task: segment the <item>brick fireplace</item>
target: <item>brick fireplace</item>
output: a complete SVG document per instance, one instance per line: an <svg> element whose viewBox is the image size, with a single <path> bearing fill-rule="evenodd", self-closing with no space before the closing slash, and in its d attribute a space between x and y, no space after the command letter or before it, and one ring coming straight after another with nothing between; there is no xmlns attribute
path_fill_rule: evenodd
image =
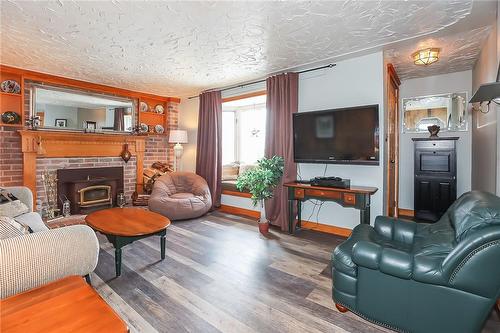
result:
<svg viewBox="0 0 500 333"><path fill-rule="evenodd" d="M72 214L86 214L92 211L104 208L116 206L117 198L118 193L124 192L124 168L120 166L115 167L70 168L60 169L57 170L58 185L57 190L59 198L65 199L66 198L70 200ZM59 200L59 208L62 209L62 200Z"/></svg>
<svg viewBox="0 0 500 333"><path fill-rule="evenodd" d="M37 181L36 185L37 201L40 203L45 200L45 195L43 187L43 183L41 177L43 171L57 172L57 170L88 168L95 168L118 167L123 169L123 191L128 202L130 202L131 194L135 191L136 183L136 159L134 155L127 164L119 157L100 157L78 158L39 158L37 161Z"/></svg>

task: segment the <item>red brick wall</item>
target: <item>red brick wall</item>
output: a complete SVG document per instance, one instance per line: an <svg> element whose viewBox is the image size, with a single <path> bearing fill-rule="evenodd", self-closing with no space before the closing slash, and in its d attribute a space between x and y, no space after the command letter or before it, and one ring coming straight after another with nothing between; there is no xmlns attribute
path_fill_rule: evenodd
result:
<svg viewBox="0 0 500 333"><path fill-rule="evenodd" d="M13 186L22 185L22 160L23 158L21 150L21 141L19 135L13 128L3 127L0 126L0 186Z"/></svg>
<svg viewBox="0 0 500 333"><path fill-rule="evenodd" d="M43 202L45 198L43 183L41 176L44 171L54 171L65 168L80 168L103 167L123 167L124 171L124 192L129 203L132 194L135 190L136 178L136 158L132 157L126 164L120 157L94 157L90 158L37 158L37 183L36 187L37 197L37 201Z"/></svg>
<svg viewBox="0 0 500 333"><path fill-rule="evenodd" d="M59 168L72 168L112 166L124 166L125 192L129 199L134 190L136 179L136 161L134 156L128 163L124 163L121 158L117 157L93 158L84 158L73 157L69 158L39 158L37 161L37 196L42 199L44 198L43 187L40 176L43 170L56 170ZM15 128L0 126L0 186L13 186L22 185L22 162L21 139ZM168 143L168 135L153 135L146 138L144 167L149 167L154 161L159 161L173 164L173 145ZM178 125L178 103L169 102L166 109L169 113L169 125L167 130L176 129ZM25 84L25 102L26 118L29 117L30 102L29 97L29 84Z"/></svg>

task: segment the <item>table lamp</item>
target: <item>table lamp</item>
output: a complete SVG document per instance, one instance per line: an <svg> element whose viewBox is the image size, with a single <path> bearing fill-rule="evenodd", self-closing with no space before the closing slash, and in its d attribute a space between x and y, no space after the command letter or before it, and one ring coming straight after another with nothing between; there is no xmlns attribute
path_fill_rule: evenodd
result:
<svg viewBox="0 0 500 333"><path fill-rule="evenodd" d="M174 171L177 171L178 158L180 160L181 157L183 153L183 148L181 144L183 143L187 143L188 142L187 137L187 131L185 130L171 130L170 132L169 139L169 143L175 143L174 150Z"/></svg>

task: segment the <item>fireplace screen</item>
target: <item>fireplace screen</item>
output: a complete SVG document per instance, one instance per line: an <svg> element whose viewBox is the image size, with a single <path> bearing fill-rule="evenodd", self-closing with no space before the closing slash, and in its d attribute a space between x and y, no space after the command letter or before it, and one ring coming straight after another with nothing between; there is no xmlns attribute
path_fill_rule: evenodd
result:
<svg viewBox="0 0 500 333"><path fill-rule="evenodd" d="M111 190L111 186L107 185L96 185L92 186L86 187L78 191L80 198L79 205L82 207L89 207L103 205L111 205L112 203Z"/></svg>

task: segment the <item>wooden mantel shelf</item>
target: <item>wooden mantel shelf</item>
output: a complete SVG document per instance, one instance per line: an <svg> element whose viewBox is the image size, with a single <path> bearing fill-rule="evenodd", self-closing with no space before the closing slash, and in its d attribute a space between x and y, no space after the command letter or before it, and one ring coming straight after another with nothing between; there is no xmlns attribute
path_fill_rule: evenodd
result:
<svg viewBox="0 0 500 333"><path fill-rule="evenodd" d="M119 157L123 149L124 144L128 144L128 148L132 155L136 157L136 170L137 176L136 189L141 194L142 186L143 163L145 147L145 137L121 134L87 133L77 132L34 130L19 130L22 139L23 165L23 181L24 185L30 188L35 195L36 193L36 165L37 157L47 158L54 157Z"/></svg>

